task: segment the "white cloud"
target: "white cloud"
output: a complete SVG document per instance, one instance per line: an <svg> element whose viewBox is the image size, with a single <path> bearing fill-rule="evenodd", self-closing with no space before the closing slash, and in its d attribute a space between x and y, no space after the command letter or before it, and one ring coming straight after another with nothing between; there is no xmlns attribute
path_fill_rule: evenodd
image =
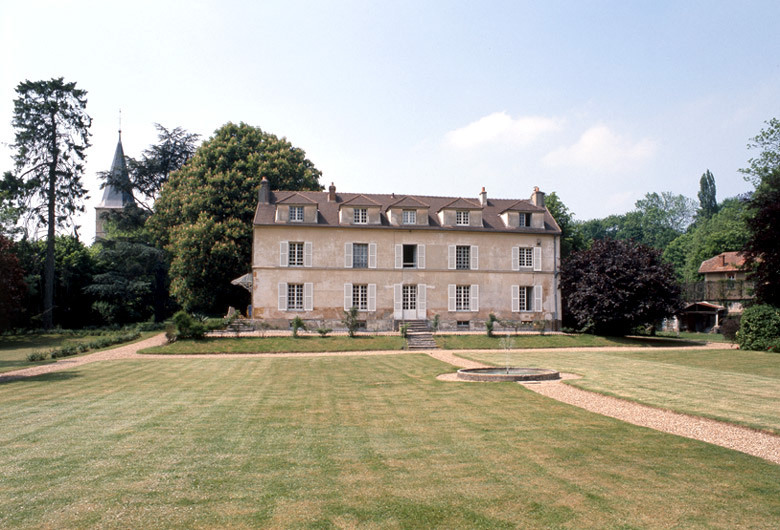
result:
<svg viewBox="0 0 780 530"><path fill-rule="evenodd" d="M604 125L596 125L585 131L576 143L568 147L562 147L547 154L543 159L543 163L549 167L573 167L603 171L620 171L653 157L656 151L656 143L648 138L635 142L617 134Z"/></svg>
<svg viewBox="0 0 780 530"><path fill-rule="evenodd" d="M523 146L532 142L540 136L546 133L555 131L560 129L560 124L558 120L542 117L520 117L513 119L505 112L497 112L486 116L463 127L449 132L444 136L447 143L456 147L466 149L488 144L508 144L514 146Z"/></svg>

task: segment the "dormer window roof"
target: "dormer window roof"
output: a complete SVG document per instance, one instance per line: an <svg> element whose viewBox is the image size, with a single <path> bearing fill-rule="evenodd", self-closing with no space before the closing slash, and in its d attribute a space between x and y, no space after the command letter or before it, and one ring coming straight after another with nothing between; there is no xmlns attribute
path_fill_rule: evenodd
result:
<svg viewBox="0 0 780 530"><path fill-rule="evenodd" d="M318 203L316 201L308 198L299 193L295 193L291 195L275 202L277 204L292 205L298 206L315 205Z"/></svg>

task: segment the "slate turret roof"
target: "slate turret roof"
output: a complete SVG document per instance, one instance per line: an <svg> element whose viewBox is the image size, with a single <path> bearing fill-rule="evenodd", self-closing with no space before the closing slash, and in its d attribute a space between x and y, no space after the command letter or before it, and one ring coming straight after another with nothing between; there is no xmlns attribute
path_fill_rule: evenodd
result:
<svg viewBox="0 0 780 530"><path fill-rule="evenodd" d="M119 209L135 203L132 195L109 184L104 187L102 199L100 203L97 207L99 209L104 208ZM121 140L121 132L120 130L119 137L111 168L109 172L111 176L111 180L126 183L128 188L130 187L129 173L127 168Z"/></svg>

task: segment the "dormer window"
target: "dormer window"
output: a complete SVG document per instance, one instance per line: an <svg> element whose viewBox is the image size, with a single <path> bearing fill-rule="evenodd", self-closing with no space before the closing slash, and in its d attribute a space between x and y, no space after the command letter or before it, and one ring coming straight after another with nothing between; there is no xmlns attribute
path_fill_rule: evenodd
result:
<svg viewBox="0 0 780 530"><path fill-rule="evenodd" d="M403 224L408 225L413 225L417 224L416 210L403 210Z"/></svg>
<svg viewBox="0 0 780 530"><path fill-rule="evenodd" d="M531 225L531 214L529 213L519 213L519 222L518 226L521 227L530 227Z"/></svg>
<svg viewBox="0 0 780 530"><path fill-rule="evenodd" d="M353 223L358 224L366 224L368 220L367 208L355 208L353 211Z"/></svg>
<svg viewBox="0 0 780 530"><path fill-rule="evenodd" d="M304 218L304 206L289 206L289 222L303 222Z"/></svg>
<svg viewBox="0 0 780 530"><path fill-rule="evenodd" d="M460 210L456 212L456 226L469 226L469 210Z"/></svg>

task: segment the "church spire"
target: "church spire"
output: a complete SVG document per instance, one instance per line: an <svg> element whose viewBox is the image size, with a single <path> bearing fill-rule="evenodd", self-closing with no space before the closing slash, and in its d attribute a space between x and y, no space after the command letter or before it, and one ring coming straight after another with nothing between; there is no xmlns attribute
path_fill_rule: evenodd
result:
<svg viewBox="0 0 780 530"><path fill-rule="evenodd" d="M105 235L105 220L106 216L109 211L122 209L132 204L135 204L135 200L130 192L131 186L123 149L121 138L121 116L118 141L107 182L105 184L102 199L100 203L96 208L96 239L102 239Z"/></svg>

